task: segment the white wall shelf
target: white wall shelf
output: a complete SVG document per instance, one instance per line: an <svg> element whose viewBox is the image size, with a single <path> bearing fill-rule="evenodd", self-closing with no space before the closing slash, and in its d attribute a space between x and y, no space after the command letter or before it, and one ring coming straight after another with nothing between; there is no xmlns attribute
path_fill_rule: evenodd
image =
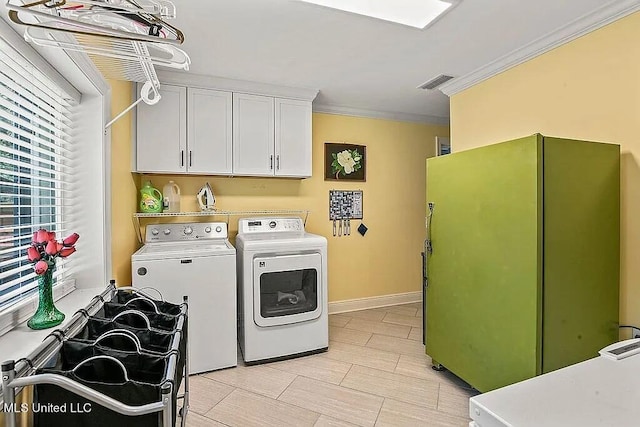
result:
<svg viewBox="0 0 640 427"><path fill-rule="evenodd" d="M307 219L311 211L307 210L241 210L237 211L217 210L211 211L184 212L168 213L134 213L133 218L135 229L140 243L143 243L143 238L140 226L140 220L146 218L174 218L178 217L182 218L195 217L208 217L225 216L227 225L228 225L231 216L267 216L290 215L295 215L299 216L304 215L304 224L306 225Z"/></svg>

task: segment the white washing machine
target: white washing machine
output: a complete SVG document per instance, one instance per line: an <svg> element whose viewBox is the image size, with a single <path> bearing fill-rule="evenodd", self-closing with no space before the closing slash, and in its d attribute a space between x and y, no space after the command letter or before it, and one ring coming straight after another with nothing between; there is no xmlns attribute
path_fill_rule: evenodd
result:
<svg viewBox="0 0 640 427"><path fill-rule="evenodd" d="M161 292L165 300L175 303L182 303L184 294L189 298L188 336L190 374L237 366L236 281L236 253L234 247L228 242L227 223L216 223L162 224L147 225L146 230L145 245L132 256L132 265L133 287L153 287Z"/></svg>
<svg viewBox="0 0 640 427"><path fill-rule="evenodd" d="M245 362L256 363L324 351L328 348L327 243L326 238L305 232L303 221L299 218L253 218L239 220L236 243L238 283L238 330L239 342Z"/></svg>

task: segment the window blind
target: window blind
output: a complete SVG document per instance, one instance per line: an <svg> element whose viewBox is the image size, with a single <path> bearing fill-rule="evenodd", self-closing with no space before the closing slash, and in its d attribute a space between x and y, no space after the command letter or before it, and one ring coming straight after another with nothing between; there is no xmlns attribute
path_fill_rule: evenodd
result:
<svg viewBox="0 0 640 427"><path fill-rule="evenodd" d="M26 259L26 249L30 246L33 232L41 228L56 232L56 238L61 239L72 232L69 228L69 217L74 195L73 188L74 174L71 166L74 140L72 134L74 109L77 104L58 87L54 81L35 68L7 43L0 39L0 313L37 290L37 279L31 263ZM58 258L54 275L54 283L59 283L72 274L72 265L69 259Z"/></svg>

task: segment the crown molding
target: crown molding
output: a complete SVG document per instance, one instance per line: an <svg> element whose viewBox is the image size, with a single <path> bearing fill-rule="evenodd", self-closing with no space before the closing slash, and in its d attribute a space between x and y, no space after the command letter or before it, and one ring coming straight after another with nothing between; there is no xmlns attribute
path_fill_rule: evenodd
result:
<svg viewBox="0 0 640 427"><path fill-rule="evenodd" d="M162 70L157 73L161 84L168 84L181 85L189 87L211 89L261 95L313 101L319 92L317 89L297 88L211 76L190 73ZM363 117L376 118L403 121L425 123L449 126L449 118L436 116L401 113L386 112L314 103L313 108L314 112Z"/></svg>
<svg viewBox="0 0 640 427"><path fill-rule="evenodd" d="M163 70L157 72L160 83L182 85L189 87L204 88L235 92L303 100L308 101L313 101L317 95L319 91L315 89L299 88L247 81L189 73Z"/></svg>
<svg viewBox="0 0 640 427"><path fill-rule="evenodd" d="M327 104L319 104L313 103L313 112L359 117L393 120L398 121L413 122L447 126L449 125L449 118L447 117L424 115L405 113L387 112L339 106Z"/></svg>
<svg viewBox="0 0 640 427"><path fill-rule="evenodd" d="M448 96L452 96L498 74L538 56L615 21L640 10L640 0L615 0L608 3L596 10L577 19L558 29L475 70L463 76L454 79L442 85L439 89Z"/></svg>

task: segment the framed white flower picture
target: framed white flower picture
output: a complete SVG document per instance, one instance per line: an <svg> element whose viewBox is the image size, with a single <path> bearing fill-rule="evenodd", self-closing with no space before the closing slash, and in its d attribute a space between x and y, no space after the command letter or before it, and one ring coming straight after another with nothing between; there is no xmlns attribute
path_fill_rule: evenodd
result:
<svg viewBox="0 0 640 427"><path fill-rule="evenodd" d="M356 181L366 181L366 146L340 143L333 143L325 142L325 180Z"/></svg>

